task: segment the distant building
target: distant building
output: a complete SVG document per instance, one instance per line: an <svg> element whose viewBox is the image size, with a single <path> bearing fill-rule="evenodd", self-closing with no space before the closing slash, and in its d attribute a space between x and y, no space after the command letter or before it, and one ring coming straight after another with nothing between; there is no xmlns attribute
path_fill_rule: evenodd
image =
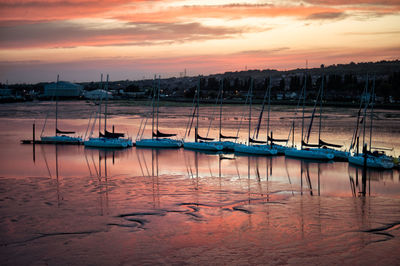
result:
<svg viewBox="0 0 400 266"><path fill-rule="evenodd" d="M112 99L113 97L112 93L110 92L104 91L106 90L96 89L98 90L89 91L85 91L84 94L84 98L94 100L102 99L106 99L106 98L108 94L108 99Z"/></svg>
<svg viewBox="0 0 400 266"><path fill-rule="evenodd" d="M57 82L59 83L51 83L44 86L44 97L51 97L55 96L64 97L78 97L82 95L83 91L83 86L76 84L68 82L62 81Z"/></svg>

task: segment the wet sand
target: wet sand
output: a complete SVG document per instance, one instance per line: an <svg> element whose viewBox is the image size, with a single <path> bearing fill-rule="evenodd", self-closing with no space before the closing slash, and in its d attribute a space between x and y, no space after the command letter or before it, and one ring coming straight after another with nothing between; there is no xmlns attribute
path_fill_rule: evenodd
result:
<svg viewBox="0 0 400 266"><path fill-rule="evenodd" d="M400 261L400 171L369 171L364 197L361 170L342 162L324 163L290 159L283 156L259 157L207 154L183 150L130 149L117 151L90 149L79 146L36 145L34 154L32 145L19 145L19 139L31 137L31 125L35 119L39 131L50 104L42 103L34 104L0 105L0 146L1 150L0 171L0 254L2 265L72 265L213 264L265 264L272 265L293 264L398 265ZM333 109L324 116L324 135L327 141L349 142L355 118L352 110ZM399 113L395 111L378 110L375 115L380 119L376 124L377 144L396 148L393 152L399 152ZM142 106L121 106L111 104L109 125L135 136L141 116L150 109ZM77 130L83 135L93 106L80 102L61 102L61 128ZM161 107L160 128L167 132L176 131L184 133L190 107ZM275 107L272 124L275 137L284 136L293 115L289 107ZM224 134L235 134L243 109L239 106L223 106L227 115L224 119ZM205 133L210 119L204 118L200 121ZM213 114L213 107L204 108L204 114ZM214 120L210 133L215 135L217 124ZM51 132L50 121L46 132Z"/></svg>

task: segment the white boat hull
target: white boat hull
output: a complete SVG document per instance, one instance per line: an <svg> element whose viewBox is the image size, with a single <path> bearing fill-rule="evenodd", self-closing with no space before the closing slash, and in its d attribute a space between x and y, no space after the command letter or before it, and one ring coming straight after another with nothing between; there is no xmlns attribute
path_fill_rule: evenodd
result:
<svg viewBox="0 0 400 266"><path fill-rule="evenodd" d="M184 142L183 145L184 148L197 150L216 151L222 151L223 149L223 145L213 142Z"/></svg>
<svg viewBox="0 0 400 266"><path fill-rule="evenodd" d="M82 143L82 138L78 137L72 137L63 135L61 136L45 136L41 137L41 141L45 142L58 143L62 144L63 143Z"/></svg>
<svg viewBox="0 0 400 266"><path fill-rule="evenodd" d="M371 168L386 169L392 169L394 166L394 162L388 157L382 157L370 156L371 155L367 156L367 167ZM361 153L360 155L353 155L348 157L348 159L349 163L360 166L364 166L364 157Z"/></svg>
<svg viewBox="0 0 400 266"><path fill-rule="evenodd" d="M144 139L136 141L136 146L138 147L142 147L161 148L180 148L182 145L182 141L170 139Z"/></svg>
<svg viewBox="0 0 400 266"><path fill-rule="evenodd" d="M305 159L324 160L331 160L335 157L332 153L328 153L317 150L319 149L299 150L295 148L287 148L285 151L285 155L291 157L293 157Z"/></svg>
<svg viewBox="0 0 400 266"><path fill-rule="evenodd" d="M84 145L88 147L107 148L127 148L129 143L129 141L125 139L120 139L100 138L90 138L90 139L84 142Z"/></svg>
<svg viewBox="0 0 400 266"><path fill-rule="evenodd" d="M269 146L265 145L252 145L250 146L242 144L236 144L234 148L234 151L237 153L242 153L258 155L275 155L277 154L277 150L273 148L271 149Z"/></svg>

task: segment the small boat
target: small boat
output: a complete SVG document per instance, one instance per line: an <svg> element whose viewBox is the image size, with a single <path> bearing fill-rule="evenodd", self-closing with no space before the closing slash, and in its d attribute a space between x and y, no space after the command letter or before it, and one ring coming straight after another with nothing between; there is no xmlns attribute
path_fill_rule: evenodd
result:
<svg viewBox="0 0 400 266"><path fill-rule="evenodd" d="M250 85L249 94L248 92L249 102L249 118L248 139L247 144L236 144L234 147L234 152L237 153L241 153L257 155L276 155L278 150L274 149L271 145L258 145L260 144L264 144L267 142L265 141L256 140L252 138L251 138L250 134L251 130L251 120L252 102L253 84L253 80L251 80Z"/></svg>
<svg viewBox="0 0 400 266"><path fill-rule="evenodd" d="M152 114L152 139L139 139L139 136L143 135L145 129L145 125L139 128L138 136L135 143L137 147L160 148L179 148L183 145L181 140L172 139L170 138L176 136L176 134L171 134L163 133L158 130L159 118L158 120L159 114L159 106L160 86L160 82L159 80L158 85L157 93L155 89L153 90L152 109L153 109ZM154 103L156 97L157 99L157 107L155 112ZM154 126L156 122L156 134L154 132ZM156 121L154 121L154 116L156 112Z"/></svg>
<svg viewBox="0 0 400 266"><path fill-rule="evenodd" d="M294 157L303 159L322 160L331 160L334 158L334 154L330 151L321 149L319 144L314 144L316 145L309 144L304 141L305 138L304 129L305 105L307 81L307 77L305 77L305 81L302 89L301 96L303 101L302 114L301 142L300 150L293 146L293 147L285 149L285 156ZM294 122L293 120L292 129L293 130L292 137L293 138L292 142L294 142ZM312 116L310 123L309 132L310 132L312 124L312 120L314 116ZM310 147L317 147L315 148L308 148ZM307 138L308 140L309 134ZM315 107L314 110L315 112ZM321 121L321 116L320 119Z"/></svg>
<svg viewBox="0 0 400 266"><path fill-rule="evenodd" d="M367 167L381 169L392 169L395 165L393 159L383 153L378 152L374 152L372 153L367 153ZM348 161L352 164L359 166L364 166L364 162L365 158L364 154L358 154L360 155L355 155L349 156Z"/></svg>
<svg viewBox="0 0 400 266"><path fill-rule="evenodd" d="M365 132L366 128L367 112L368 107L371 106L370 121L369 148L372 151L373 115L373 110L375 98L375 78L373 81L373 85L371 91L371 97L366 97L368 90L368 75L366 79L366 84L363 95L360 106L359 114L357 118L357 123L350 149L357 147L357 150L351 155L348 158L349 163L360 166L364 166L365 162L367 167L381 169L392 169L395 165L394 161L392 157L386 155L384 151L380 151L376 150L372 152L367 150L367 144L365 141L366 134ZM363 123L363 152L361 153L358 152L359 140L359 133L358 127L360 123ZM363 101L364 98L365 104L363 114L361 121L359 121L361 112L361 108Z"/></svg>
<svg viewBox="0 0 400 266"><path fill-rule="evenodd" d="M41 133L40 139L41 138L42 143L61 144L80 144L83 142L81 137L77 137L69 136L69 134L75 134L75 132L73 131L63 131L58 129L58 97L57 95L55 96L56 100L55 121L55 135L53 136L43 136L43 135L47 120L47 116ZM57 75L56 91L57 91L59 82L59 75Z"/></svg>
<svg viewBox="0 0 400 266"><path fill-rule="evenodd" d="M106 99L104 117L104 134L100 132L101 122L101 105L99 102L99 137L89 137L89 139L84 142L85 147L108 148L123 148L132 147L134 142L129 138L124 138L124 133L116 133L107 131L107 110L108 94L106 94ZM107 91L109 75L107 75L106 91ZM94 122L93 125L94 128L96 122Z"/></svg>
<svg viewBox="0 0 400 266"><path fill-rule="evenodd" d="M234 147L238 143L231 141L225 139L232 139L236 140L239 138L236 136L226 136L222 134L222 109L224 93L223 86L224 88L224 82L223 78L220 83L220 87L219 92L217 98L217 103L219 99L219 137L217 141L208 141L208 143L213 143L216 145L222 145L224 151L234 151ZM211 123L210 121L210 125L211 127Z"/></svg>
<svg viewBox="0 0 400 266"><path fill-rule="evenodd" d="M300 158L305 159L324 160L332 160L335 156L331 153L327 153L323 151L321 151L317 149L305 149L307 148L299 149L298 149L294 147L293 148L289 148L285 149L285 154L286 156Z"/></svg>
<svg viewBox="0 0 400 266"><path fill-rule="evenodd" d="M201 137L198 133L199 125L199 109L200 87L200 78L199 80L195 96L197 100L196 103L193 114L190 116L189 121L192 120L192 122L194 117L196 114L195 136L195 141L193 142L188 142L184 141L183 143L183 147L187 149L218 152L216 151L222 151L224 147L221 143L217 142L212 142L212 138L205 137ZM191 127L188 127L187 134L185 134L185 137L189 136Z"/></svg>
<svg viewBox="0 0 400 266"><path fill-rule="evenodd" d="M89 140L85 141L84 144L87 147L107 148L126 148L133 144L130 144L129 141L121 139L113 139L102 137L98 137L100 138L89 138Z"/></svg>

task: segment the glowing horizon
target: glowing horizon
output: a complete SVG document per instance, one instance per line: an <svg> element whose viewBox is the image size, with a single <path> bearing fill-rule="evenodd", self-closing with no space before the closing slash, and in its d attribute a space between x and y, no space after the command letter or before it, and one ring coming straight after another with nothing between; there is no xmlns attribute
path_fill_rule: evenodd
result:
<svg viewBox="0 0 400 266"><path fill-rule="evenodd" d="M351 3L341 0L307 0L303 1L285 0L270 2L257 0L241 2L228 0L208 1L170 0L166 1L122 0L95 1L91 0L49 0L41 2L30 0L13 1L0 0L0 82L19 83L23 82L32 83L43 81L53 81L58 73L65 80L81 82L98 80L99 73L109 73L111 80L117 80L151 78L155 73L165 77L177 76L186 69L189 75L204 75L249 69L292 69L305 67L305 60L309 61L309 67L317 67L322 64L327 65L366 61L392 60L400 58L400 2L393 0L356 0Z"/></svg>

